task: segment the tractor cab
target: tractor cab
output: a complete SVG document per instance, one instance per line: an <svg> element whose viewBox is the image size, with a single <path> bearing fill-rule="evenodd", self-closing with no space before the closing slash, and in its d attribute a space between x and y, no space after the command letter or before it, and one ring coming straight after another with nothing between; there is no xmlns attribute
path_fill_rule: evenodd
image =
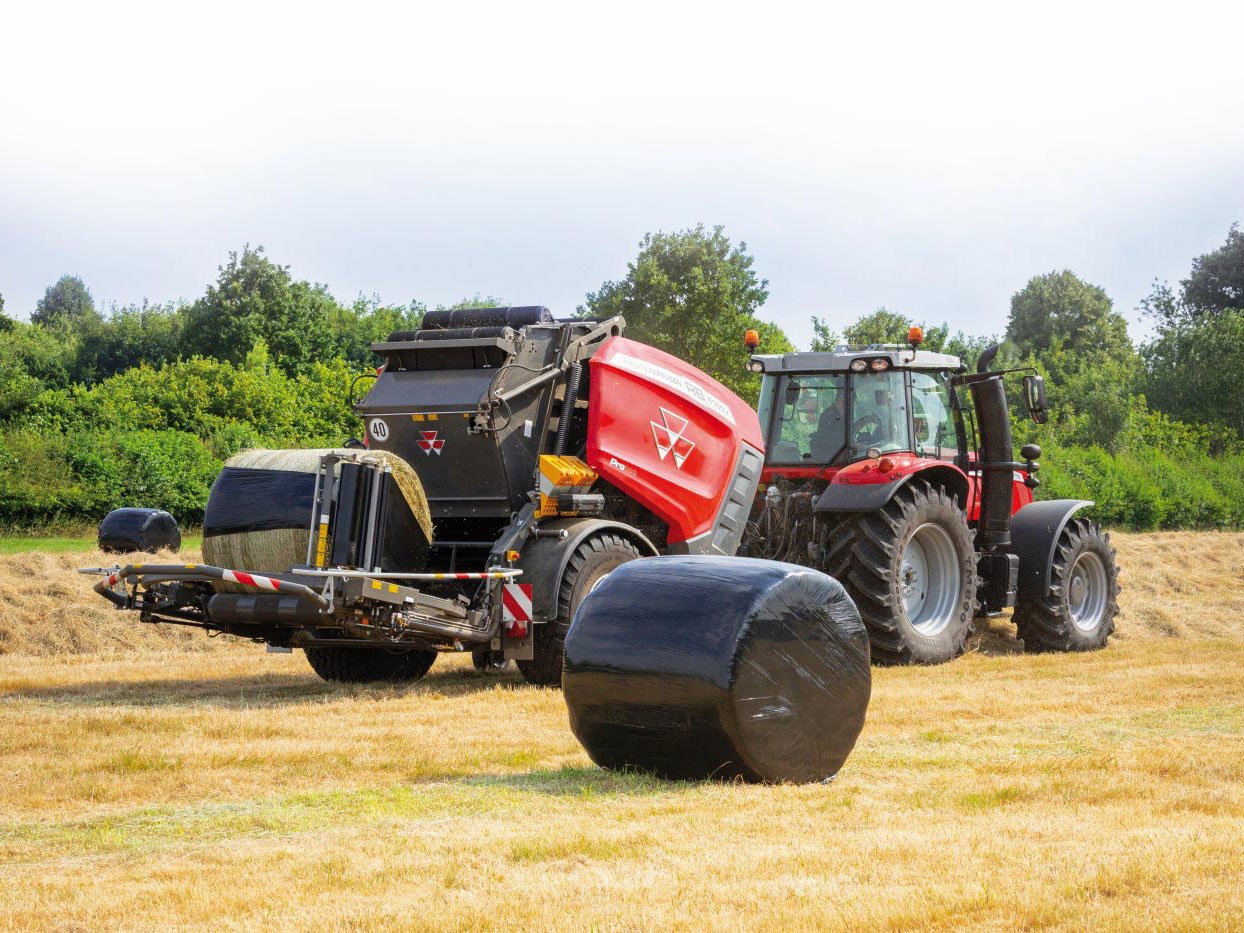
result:
<svg viewBox="0 0 1244 933"><path fill-rule="evenodd" d="M829 478L839 469L861 460L901 452L925 458L953 461L961 454L957 401L950 379L964 369L959 357L891 345L876 345L860 348L841 347L835 351L752 356L748 367L763 374L758 414L766 437L766 472L775 476Z"/></svg>

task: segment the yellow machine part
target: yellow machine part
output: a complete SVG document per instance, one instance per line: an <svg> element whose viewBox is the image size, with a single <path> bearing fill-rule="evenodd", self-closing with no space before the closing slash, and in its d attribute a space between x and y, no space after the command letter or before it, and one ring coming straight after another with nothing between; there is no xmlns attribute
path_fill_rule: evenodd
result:
<svg viewBox="0 0 1244 933"><path fill-rule="evenodd" d="M558 507L558 496L586 493L597 479L597 474L580 459L572 456L541 455L539 459L539 481L540 505L537 513L537 517L548 517L563 514L577 514L572 512L561 512Z"/></svg>

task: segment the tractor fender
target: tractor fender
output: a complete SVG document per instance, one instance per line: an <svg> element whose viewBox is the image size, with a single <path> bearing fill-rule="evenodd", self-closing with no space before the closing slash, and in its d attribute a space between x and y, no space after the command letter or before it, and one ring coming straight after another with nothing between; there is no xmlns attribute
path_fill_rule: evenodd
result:
<svg viewBox="0 0 1244 933"><path fill-rule="evenodd" d="M1011 517L1011 544L1004 550L1019 557L1018 599L1041 599L1048 595L1051 582L1051 567L1059 537L1074 513L1095 503L1090 500L1061 499L1037 501L1023 507Z"/></svg>
<svg viewBox="0 0 1244 933"><path fill-rule="evenodd" d="M562 579L574 550L591 536L607 531L613 532L635 544L643 556L658 556L660 552L646 536L632 526L620 522L594 518L574 518L570 519L555 519L540 523L540 537L534 537L527 542L516 565L523 573L518 582L533 584L532 597L532 614L534 623L549 622L557 616L556 601Z"/></svg>
<svg viewBox="0 0 1244 933"><path fill-rule="evenodd" d="M961 507L966 509L969 486L967 477L956 467L944 461L933 461L922 458L907 458L900 453L892 456L897 465L888 473L880 473L870 461L861 461L841 470L826 487L812 508L817 511L846 512L873 511L884 507L900 489L917 477L945 487L951 494L957 497Z"/></svg>

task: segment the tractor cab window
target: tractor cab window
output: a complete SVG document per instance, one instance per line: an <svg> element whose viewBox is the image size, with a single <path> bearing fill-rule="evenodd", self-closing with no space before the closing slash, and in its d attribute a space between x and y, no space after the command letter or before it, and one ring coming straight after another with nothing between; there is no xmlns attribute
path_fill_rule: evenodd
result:
<svg viewBox="0 0 1244 933"><path fill-rule="evenodd" d="M920 456L950 458L957 454L957 439L947 386L943 380L933 373L913 371L911 375L911 397L915 453Z"/></svg>
<svg viewBox="0 0 1244 933"><path fill-rule="evenodd" d="M871 447L884 453L911 449L908 433L908 415L903 372L887 370L882 372L852 373L850 396L850 422L848 438L851 460L863 458Z"/></svg>
<svg viewBox="0 0 1244 933"><path fill-rule="evenodd" d="M843 451L846 440L845 407L846 403L845 379L844 375L790 375L781 378L773 400L777 415L772 431L767 460L773 464L810 465L829 464Z"/></svg>

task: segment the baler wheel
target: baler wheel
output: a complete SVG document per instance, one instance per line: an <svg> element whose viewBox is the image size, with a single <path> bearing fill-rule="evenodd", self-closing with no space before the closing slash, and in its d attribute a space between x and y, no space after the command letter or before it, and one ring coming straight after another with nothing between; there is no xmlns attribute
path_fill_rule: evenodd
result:
<svg viewBox="0 0 1244 933"><path fill-rule="evenodd" d="M326 681L346 683L395 682L414 682L425 676L437 657L437 652L412 649L392 651L383 648L340 646L321 646L305 648L308 662L317 674Z"/></svg>
<svg viewBox="0 0 1244 933"><path fill-rule="evenodd" d="M560 584L557 619L535 626L533 659L516 661L517 665L525 680L531 685L560 687L561 683L565 638L580 603L605 577L620 565L642 557L634 544L616 534L604 533L589 538L577 546L570 559ZM538 587L542 581L534 581Z"/></svg>
<svg viewBox="0 0 1244 933"><path fill-rule="evenodd" d="M1114 628L1114 620L1118 613L1117 595L1119 590L1116 554L1108 536L1096 522L1086 519L1075 519L1067 524L1057 542L1051 567L1051 590L1045 598L1022 600L1013 613L1019 636L1028 652L1084 651L1104 648Z"/></svg>
<svg viewBox="0 0 1244 933"><path fill-rule="evenodd" d="M934 664L951 660L963 653L976 609L978 581L972 535L961 507L947 491L917 479L900 489L881 510L846 517L829 532L824 570L844 584L858 607L869 633L873 661L882 664Z"/></svg>

